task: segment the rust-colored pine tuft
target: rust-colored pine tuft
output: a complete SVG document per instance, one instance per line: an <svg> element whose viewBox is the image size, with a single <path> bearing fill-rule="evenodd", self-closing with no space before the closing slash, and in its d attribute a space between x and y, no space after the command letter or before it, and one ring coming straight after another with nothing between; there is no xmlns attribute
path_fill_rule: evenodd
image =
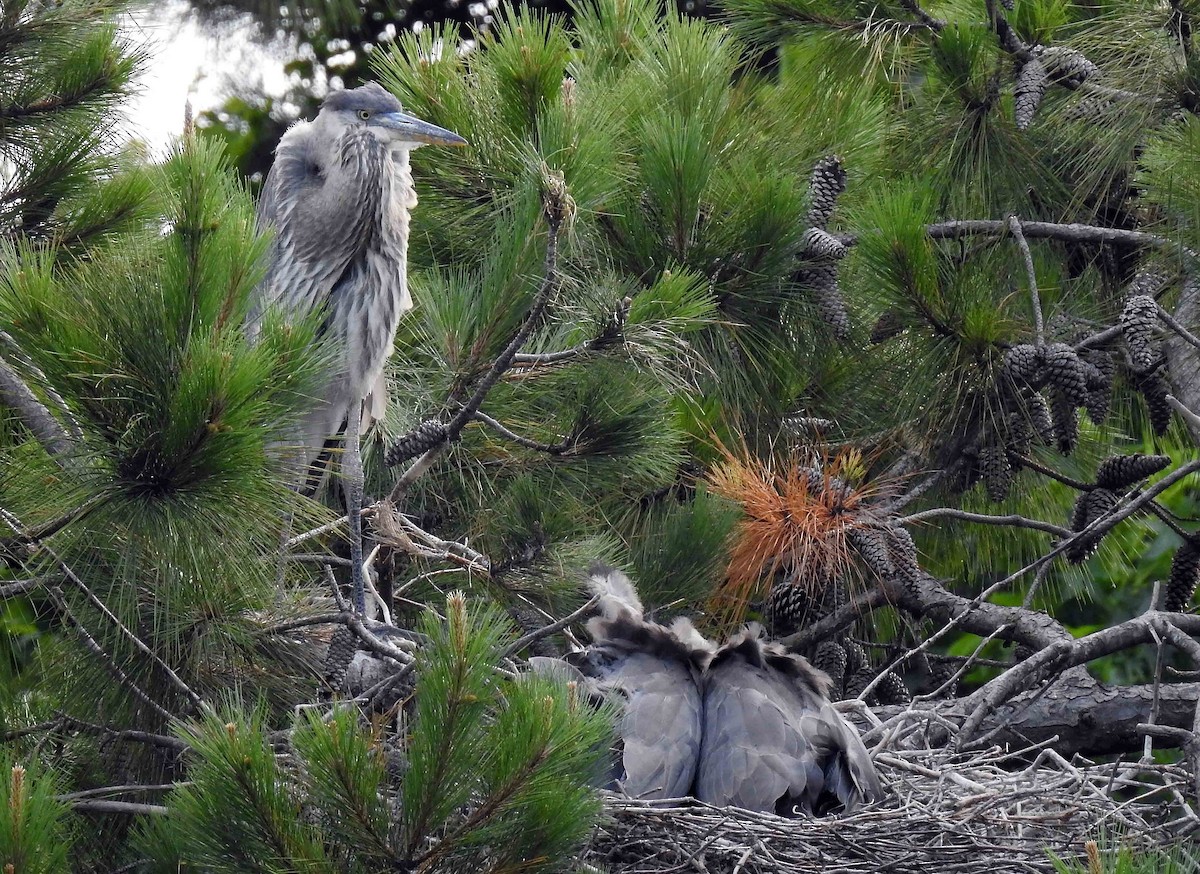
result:
<svg viewBox="0 0 1200 874"><path fill-rule="evenodd" d="M741 623L753 598L769 595L770 587L779 572L795 583L806 586L815 598L833 580L848 579L854 570L845 534L870 498L878 496L878 486L855 486L866 468L860 450L848 449L815 462L792 457L780 462L755 457L744 447L736 453L718 444L723 459L707 477L712 491L739 504L746 513L733 532L726 578L713 595L710 605L713 617L722 624Z"/></svg>

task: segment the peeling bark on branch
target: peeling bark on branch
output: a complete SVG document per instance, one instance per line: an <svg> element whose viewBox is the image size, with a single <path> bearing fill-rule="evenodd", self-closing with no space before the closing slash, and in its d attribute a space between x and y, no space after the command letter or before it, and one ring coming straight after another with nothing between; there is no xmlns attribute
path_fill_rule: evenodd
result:
<svg viewBox="0 0 1200 874"><path fill-rule="evenodd" d="M1145 738L1137 726L1148 721L1154 698L1154 684L1115 686L1098 682L1081 670L1066 673L1046 691L1027 692L1002 705L988 715L980 725L980 732L990 743L1020 747L1053 740L1052 747L1063 756L1079 753L1091 756L1131 752L1140 754ZM1159 687L1158 725L1190 731L1200 692L1200 683L1164 684ZM961 701L943 701L927 707L927 711L959 725L965 717ZM948 730L937 721L930 721L929 726L918 737L939 746L949 741ZM876 707L875 712L885 724L910 708L904 706Z"/></svg>

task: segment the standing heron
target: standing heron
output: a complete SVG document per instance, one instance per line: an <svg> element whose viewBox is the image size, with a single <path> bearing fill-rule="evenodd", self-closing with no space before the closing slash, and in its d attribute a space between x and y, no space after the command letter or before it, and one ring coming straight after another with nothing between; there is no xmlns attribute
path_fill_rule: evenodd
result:
<svg viewBox="0 0 1200 874"><path fill-rule="evenodd" d="M409 160L411 150L425 144L461 146L467 141L450 131L404 113L400 101L376 83L329 95L314 122L297 122L282 136L258 206L258 227L274 231L269 270L258 289L246 330L252 340L257 336L264 312L271 306L299 315L322 312L321 336L334 342L339 352L323 392L302 424L299 442L304 471L309 472L328 440L345 428L345 449L341 469L349 522L355 607L361 614L365 606L361 521L363 477L359 448L364 402L370 406L366 424L381 415L385 396L383 371L400 317L413 306L407 285L407 248L410 214L417 202Z"/></svg>

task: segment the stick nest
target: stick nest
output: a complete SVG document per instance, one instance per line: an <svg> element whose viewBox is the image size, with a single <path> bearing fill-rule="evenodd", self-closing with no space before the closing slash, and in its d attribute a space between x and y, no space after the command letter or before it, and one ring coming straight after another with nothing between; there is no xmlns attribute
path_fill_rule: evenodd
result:
<svg viewBox="0 0 1200 874"><path fill-rule="evenodd" d="M584 856L585 864L617 874L666 874L670 872L732 872L736 874L830 874L872 874L885 870L894 874L994 874L998 872L1053 872L1050 851L1062 858L1083 856L1085 840L1116 834L1146 849L1180 839L1200 825L1183 798L1191 782L1182 767L1154 763L1067 761L1052 750L1036 747L1016 752L993 749L965 754L935 749L880 752L875 761L890 795L884 802L838 817L789 819L732 808L715 808L687 799L645 802L610 793L606 796L607 813Z"/></svg>

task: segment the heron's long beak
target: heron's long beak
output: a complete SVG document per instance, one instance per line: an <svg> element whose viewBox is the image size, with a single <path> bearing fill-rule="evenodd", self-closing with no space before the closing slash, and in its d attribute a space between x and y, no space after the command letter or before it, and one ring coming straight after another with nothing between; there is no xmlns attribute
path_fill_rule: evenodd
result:
<svg viewBox="0 0 1200 874"><path fill-rule="evenodd" d="M451 131L402 112L389 112L375 114L369 123L397 132L404 140L417 143L450 146L466 146L468 141Z"/></svg>

